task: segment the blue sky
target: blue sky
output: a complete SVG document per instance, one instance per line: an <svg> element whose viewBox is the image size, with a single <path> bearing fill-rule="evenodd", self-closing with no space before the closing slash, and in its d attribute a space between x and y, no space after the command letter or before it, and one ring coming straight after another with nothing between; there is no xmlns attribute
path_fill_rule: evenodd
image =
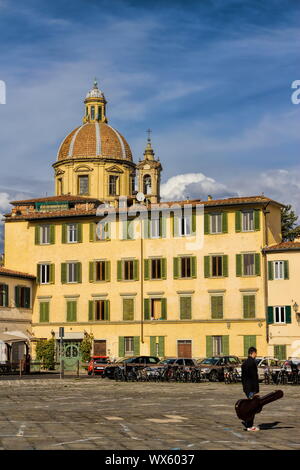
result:
<svg viewBox="0 0 300 470"><path fill-rule="evenodd" d="M152 129L153 146L163 165L163 194L165 198L197 197L264 194L286 203L291 202L300 214L300 196L299 129L300 107L291 103L291 83L300 78L299 64L300 60L300 4L293 0L260 0L146 1L62 0L42 1L0 0L0 79L7 83L7 105L0 105L0 155L1 159L0 188L0 212L5 213L10 199L49 194L53 193L53 173L51 165L55 160L58 147L65 135L80 124L83 112L83 99L96 76L107 99L109 121L129 140L136 162L141 157L145 146L147 127Z"/></svg>

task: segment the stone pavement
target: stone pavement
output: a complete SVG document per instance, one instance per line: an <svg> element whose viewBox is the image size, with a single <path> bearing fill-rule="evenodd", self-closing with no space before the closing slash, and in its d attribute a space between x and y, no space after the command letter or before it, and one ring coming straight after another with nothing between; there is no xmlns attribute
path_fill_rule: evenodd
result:
<svg viewBox="0 0 300 470"><path fill-rule="evenodd" d="M206 383L122 383L97 377L91 378L67 379L62 381L54 379L0 380L0 449L66 449L165 450L176 449L187 450L210 449L300 449L300 435L298 427L300 420L300 386L282 386L285 396L279 401L267 405L261 414L257 415L255 423L261 425L262 429L259 433L250 433L243 430L241 423L235 415L234 404L238 399L243 397L240 384ZM261 395L279 387L270 385L261 385Z"/></svg>

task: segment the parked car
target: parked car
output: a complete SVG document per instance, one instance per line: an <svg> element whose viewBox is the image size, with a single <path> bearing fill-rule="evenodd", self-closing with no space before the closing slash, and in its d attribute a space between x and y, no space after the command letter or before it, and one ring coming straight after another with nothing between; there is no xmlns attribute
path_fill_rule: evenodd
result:
<svg viewBox="0 0 300 470"><path fill-rule="evenodd" d="M281 363L277 358L269 357L256 357L255 361L256 361L258 369L258 374L259 380L263 380L264 379L267 368L271 371L274 381L276 380L277 375L281 368Z"/></svg>
<svg viewBox="0 0 300 470"><path fill-rule="evenodd" d="M88 375L92 375L94 369L94 374L98 374L104 376L104 373L105 369L110 362L108 356L92 356L88 366Z"/></svg>
<svg viewBox="0 0 300 470"><path fill-rule="evenodd" d="M206 375L209 380L214 382L219 381L224 381L224 368L235 368L241 377L241 360L236 356L212 356L214 357L209 357L202 360L198 361L198 365Z"/></svg>
<svg viewBox="0 0 300 470"><path fill-rule="evenodd" d="M154 356L134 356L130 357L126 357L122 358L117 361L112 365L107 366L105 369L105 376L111 379L115 378L116 369L124 369L125 365L127 370L137 365L137 367L144 367L148 365L155 365L159 363L160 359Z"/></svg>
<svg viewBox="0 0 300 470"><path fill-rule="evenodd" d="M197 365L197 361L195 359L189 358L168 358L161 361L160 361L159 365L170 365L177 366L175 365L182 366L186 366L188 367Z"/></svg>
<svg viewBox="0 0 300 470"><path fill-rule="evenodd" d="M298 358L289 358L288 360L284 361L283 360L282 367L285 369L289 376L289 380L291 379L293 371L294 373L300 369L300 359Z"/></svg>

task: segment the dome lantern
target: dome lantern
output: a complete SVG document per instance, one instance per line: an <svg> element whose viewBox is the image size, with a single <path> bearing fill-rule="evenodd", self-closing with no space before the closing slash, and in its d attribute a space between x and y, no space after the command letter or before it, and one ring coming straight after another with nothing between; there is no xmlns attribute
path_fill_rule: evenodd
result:
<svg viewBox="0 0 300 470"><path fill-rule="evenodd" d="M106 111L106 106L107 102L103 93L98 87L98 83L96 77L94 80L93 88L88 92L84 101L85 107L85 114L83 118L83 123L90 122L107 122Z"/></svg>

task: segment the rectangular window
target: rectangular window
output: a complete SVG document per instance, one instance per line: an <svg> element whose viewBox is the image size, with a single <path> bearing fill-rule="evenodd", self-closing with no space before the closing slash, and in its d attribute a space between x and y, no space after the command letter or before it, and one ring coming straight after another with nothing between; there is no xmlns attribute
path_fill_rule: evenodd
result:
<svg viewBox="0 0 300 470"><path fill-rule="evenodd" d="M150 260L151 266L151 279L161 279L162 277L162 259L152 259Z"/></svg>
<svg viewBox="0 0 300 470"><path fill-rule="evenodd" d="M151 299L151 320L156 320L161 319L162 315L162 306L161 299Z"/></svg>
<svg viewBox="0 0 300 470"><path fill-rule="evenodd" d="M40 322L49 322L49 302L40 302Z"/></svg>
<svg viewBox="0 0 300 470"><path fill-rule="evenodd" d="M287 357L286 349L286 345L274 345L274 357L279 360L285 360Z"/></svg>
<svg viewBox="0 0 300 470"><path fill-rule="evenodd" d="M242 231L245 232L250 231L254 231L254 211L252 210L250 211L248 211L242 212Z"/></svg>
<svg viewBox="0 0 300 470"><path fill-rule="evenodd" d="M124 337L125 355L126 356L130 356L134 355L134 337Z"/></svg>
<svg viewBox="0 0 300 470"><path fill-rule="evenodd" d="M40 272L39 274L40 284L48 284L52 281L50 280L51 272L51 265L49 264L40 264L39 267Z"/></svg>
<svg viewBox="0 0 300 470"><path fill-rule="evenodd" d="M0 307L7 307L9 306L8 295L8 285L4 284L0 284Z"/></svg>
<svg viewBox="0 0 300 470"><path fill-rule="evenodd" d="M123 279L126 280L134 280L134 260L125 260L123 263Z"/></svg>
<svg viewBox="0 0 300 470"><path fill-rule="evenodd" d="M63 180L62 178L58 178L57 182L58 194L59 195L63 195Z"/></svg>
<svg viewBox="0 0 300 470"><path fill-rule="evenodd" d="M77 317L77 302L75 301L67 301L67 322L71 322L76 321Z"/></svg>
<svg viewBox="0 0 300 470"><path fill-rule="evenodd" d="M286 311L285 306L278 306L274 307L274 323L286 323Z"/></svg>
<svg viewBox="0 0 300 470"><path fill-rule="evenodd" d="M251 294L253 295L243 295L243 317L246 318L255 318L256 312L256 300L255 295Z"/></svg>
<svg viewBox="0 0 300 470"><path fill-rule="evenodd" d="M30 308L31 300L31 289L27 287L20 286L16 286L15 289L15 304L17 308Z"/></svg>
<svg viewBox="0 0 300 470"><path fill-rule="evenodd" d="M106 262L104 261L96 261L95 264L95 281L105 281L106 279Z"/></svg>
<svg viewBox="0 0 300 470"><path fill-rule="evenodd" d="M50 225L43 225L41 226L40 227L40 244L50 244Z"/></svg>
<svg viewBox="0 0 300 470"><path fill-rule="evenodd" d="M180 262L181 268L181 278L188 278L192 277L192 269L191 264L192 258L190 257L181 257L181 264Z"/></svg>
<svg viewBox="0 0 300 470"><path fill-rule="evenodd" d="M277 280L285 279L284 272L284 261L274 261L273 264L274 275L274 279Z"/></svg>
<svg viewBox="0 0 300 470"><path fill-rule="evenodd" d="M211 234L222 233L222 214L211 214L210 219L211 224L210 231Z"/></svg>
<svg viewBox="0 0 300 470"><path fill-rule="evenodd" d="M160 219L158 218L154 218L149 221L150 225L150 238L159 238L160 236Z"/></svg>
<svg viewBox="0 0 300 470"><path fill-rule="evenodd" d="M222 319L223 317L223 296L221 295L217 295L215 296L211 296L211 315L212 319Z"/></svg>
<svg viewBox="0 0 300 470"><path fill-rule="evenodd" d="M212 256L211 258L212 268L211 266L212 272L212 277L219 277L223 276L223 265L222 261L223 257L221 256Z"/></svg>
<svg viewBox="0 0 300 470"><path fill-rule="evenodd" d="M243 275L246 276L255 275L255 254L244 254L243 257Z"/></svg>
<svg viewBox="0 0 300 470"><path fill-rule="evenodd" d="M78 178L78 191L80 195L85 195L89 194L89 176L87 175L80 175Z"/></svg>
<svg viewBox="0 0 300 470"><path fill-rule="evenodd" d="M96 240L105 240L109 238L110 238L110 226L109 222L99 221L96 225L95 223L95 228Z"/></svg>
<svg viewBox="0 0 300 470"><path fill-rule="evenodd" d="M97 321L106 320L105 311L105 300L96 300L95 303L95 320Z"/></svg>
<svg viewBox="0 0 300 470"><path fill-rule="evenodd" d="M74 243L78 242L78 224L69 224L67 227L67 239L68 243Z"/></svg>
<svg viewBox="0 0 300 470"><path fill-rule="evenodd" d="M213 336L212 339L212 352L213 356L220 355L223 353L222 348L222 336Z"/></svg>
<svg viewBox="0 0 300 470"><path fill-rule="evenodd" d="M181 296L180 299L180 318L181 320L190 319L192 318L192 300L191 296Z"/></svg>
<svg viewBox="0 0 300 470"><path fill-rule="evenodd" d="M109 195L112 196L117 196L119 193L118 185L119 181L119 176L115 175L109 175Z"/></svg>
<svg viewBox="0 0 300 470"><path fill-rule="evenodd" d="M77 263L67 263L67 282L69 283L73 283L77 282L76 271L76 269Z"/></svg>
<svg viewBox="0 0 300 470"><path fill-rule="evenodd" d="M179 235L182 236L188 236L192 234L192 215L188 215L190 216L184 216L178 219L179 225Z"/></svg>
<svg viewBox="0 0 300 470"><path fill-rule="evenodd" d="M123 320L126 321L133 321L134 319L134 299L124 298L123 301Z"/></svg>

